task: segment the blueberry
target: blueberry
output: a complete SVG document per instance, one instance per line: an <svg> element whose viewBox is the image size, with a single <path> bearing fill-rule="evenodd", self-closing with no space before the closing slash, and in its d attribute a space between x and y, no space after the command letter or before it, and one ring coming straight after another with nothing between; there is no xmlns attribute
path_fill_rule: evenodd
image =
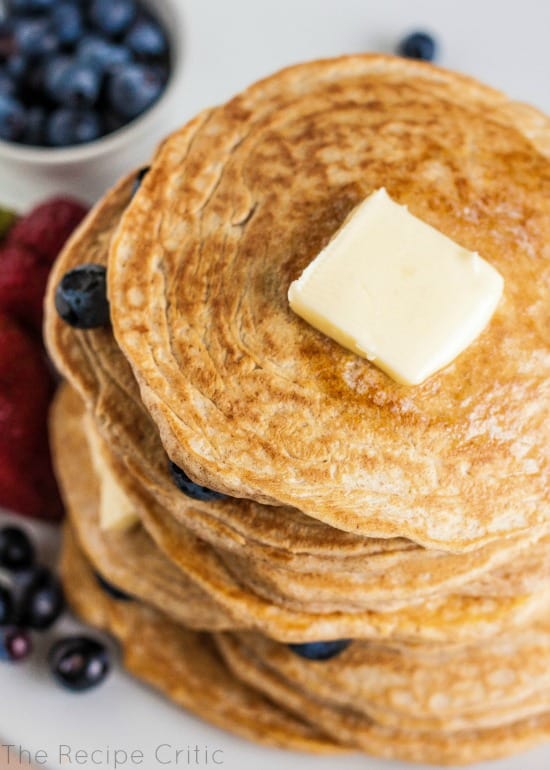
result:
<svg viewBox="0 0 550 770"><path fill-rule="evenodd" d="M96 35L86 35L80 42L77 48L77 57L82 63L95 68L101 73L113 71L117 67L130 61L131 57L131 53L129 49L123 46L108 41Z"/></svg>
<svg viewBox="0 0 550 770"><path fill-rule="evenodd" d="M75 60L65 60L57 59L55 65L51 65L47 70L48 75L46 80L49 94L56 102L69 107L92 107L98 99L101 87L101 76L95 68Z"/></svg>
<svg viewBox="0 0 550 770"><path fill-rule="evenodd" d="M0 660L15 662L21 661L28 657L32 650L32 643L30 635L27 631L20 629L9 629L0 634Z"/></svg>
<svg viewBox="0 0 550 770"><path fill-rule="evenodd" d="M0 585L0 627L5 626L12 622L13 614L13 600L11 592L5 587Z"/></svg>
<svg viewBox="0 0 550 770"><path fill-rule="evenodd" d="M81 329L89 329L109 325L109 305L107 297L106 280L106 271L103 266L95 264L84 264L70 271L63 276L57 288L55 298L55 304L57 311L63 320L73 327Z"/></svg>
<svg viewBox="0 0 550 770"><path fill-rule="evenodd" d="M400 43L398 49L398 53L402 56L420 60L431 61L435 58L437 50L436 42L432 36L424 32L414 32L405 37Z"/></svg>
<svg viewBox="0 0 550 770"><path fill-rule="evenodd" d="M82 13L78 5L72 2L59 2L54 5L51 15L52 26L61 46L68 46L76 44L83 34L83 22Z"/></svg>
<svg viewBox="0 0 550 770"><path fill-rule="evenodd" d="M74 108L60 108L52 112L49 117L46 129L46 135L47 143L54 147L65 147L94 141L102 135L102 127L100 119L97 113L89 109L81 110Z"/></svg>
<svg viewBox="0 0 550 770"><path fill-rule="evenodd" d="M123 34L128 29L136 14L136 5L134 0L92 0L89 12L90 19L95 27L103 33L111 37L117 37Z"/></svg>
<svg viewBox="0 0 550 770"><path fill-rule="evenodd" d="M138 64L130 64L119 69L113 74L108 86L108 96L111 107L120 115L130 120L137 117L152 105L159 97L163 89L163 81L158 72L153 68Z"/></svg>
<svg viewBox="0 0 550 770"><path fill-rule="evenodd" d="M143 180L150 170L149 166L140 169L137 174L132 189L132 198L136 194L140 187Z"/></svg>
<svg viewBox="0 0 550 770"><path fill-rule="evenodd" d="M50 58L46 63L44 67L44 86L49 97L54 98L60 87L60 83L69 67L76 61L70 56L66 55L58 55Z"/></svg>
<svg viewBox="0 0 550 770"><path fill-rule="evenodd" d="M23 578L17 605L18 621L24 626L40 631L50 628L60 616L64 608L64 596L62 587L57 577L48 569L44 567L38 567Z"/></svg>
<svg viewBox="0 0 550 770"><path fill-rule="evenodd" d="M13 30L13 27L11 23L7 21L0 21L0 60L6 60L16 53L17 47Z"/></svg>
<svg viewBox="0 0 550 770"><path fill-rule="evenodd" d="M95 576L97 581L100 587L110 596L116 600L121 601L132 601L132 597L109 582L98 573L96 571Z"/></svg>
<svg viewBox="0 0 550 770"><path fill-rule="evenodd" d="M111 133L118 130L128 124L127 121L109 109L105 109L100 113L105 134Z"/></svg>
<svg viewBox="0 0 550 770"><path fill-rule="evenodd" d="M9 141L18 141L22 136L25 129L26 121L26 115L25 110L19 101L12 97L0 93L0 138Z"/></svg>
<svg viewBox="0 0 550 770"><path fill-rule="evenodd" d="M151 58L160 57L167 53L168 45L167 40L163 30L158 23L153 20L144 18L139 18L132 26L126 36L124 41L137 58Z"/></svg>
<svg viewBox="0 0 550 770"><path fill-rule="evenodd" d="M327 641L323 642L313 642L297 644L290 644L289 648L299 656L309 660L320 661L325 661L337 655L342 652L351 644L351 640L342 639L344 640Z"/></svg>
<svg viewBox="0 0 550 770"><path fill-rule="evenodd" d="M0 567L13 571L28 569L34 564L35 554L34 548L30 540L24 531L18 527L6 526L0 530Z"/></svg>
<svg viewBox="0 0 550 770"><path fill-rule="evenodd" d="M61 685L73 691L84 691L99 685L106 677L110 669L109 655L105 645L91 638L75 636L59 640L52 648L49 655L49 661L53 675Z"/></svg>
<svg viewBox="0 0 550 770"><path fill-rule="evenodd" d="M27 118L25 130L22 141L29 145L40 146L45 144L47 117L47 113L45 109L41 107L31 107L27 112Z"/></svg>
<svg viewBox="0 0 550 770"><path fill-rule="evenodd" d="M15 96L17 90L16 85L12 78L6 70L0 70L0 94L11 97Z"/></svg>
<svg viewBox="0 0 550 770"><path fill-rule="evenodd" d="M46 64L43 59L35 62L30 62L18 83L19 91L27 104L32 105L43 102L45 95L44 91L45 85Z"/></svg>
<svg viewBox="0 0 550 770"><path fill-rule="evenodd" d="M53 53L57 50L59 42L52 25L48 19L36 18L38 19L26 19L22 20L15 25L15 37L19 52L24 56L33 58L47 56Z"/></svg>
<svg viewBox="0 0 550 770"><path fill-rule="evenodd" d="M51 9L57 0L9 0L10 9L16 14L37 13Z"/></svg>
<svg viewBox="0 0 550 770"><path fill-rule="evenodd" d="M202 501L211 501L225 499L226 495L197 484L190 479L181 468L174 463L170 461L170 470L172 478L177 487L185 494L191 498Z"/></svg>
<svg viewBox="0 0 550 770"><path fill-rule="evenodd" d="M29 63L26 57L21 54L16 54L11 56L6 63L6 70L18 85L27 73L29 67Z"/></svg>

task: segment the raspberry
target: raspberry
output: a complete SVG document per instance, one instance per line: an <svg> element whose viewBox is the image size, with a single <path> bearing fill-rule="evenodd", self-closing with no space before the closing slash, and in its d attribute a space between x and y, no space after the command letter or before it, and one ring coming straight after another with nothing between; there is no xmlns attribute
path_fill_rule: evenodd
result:
<svg viewBox="0 0 550 770"><path fill-rule="evenodd" d="M52 469L48 444L47 427L48 406L54 387L47 361L40 344L27 335L22 327L6 315L0 314L0 506L25 514L45 518L59 518L62 511L60 499Z"/></svg>
<svg viewBox="0 0 550 770"><path fill-rule="evenodd" d="M0 248L0 312L9 314L16 318L22 324L33 329L39 333L41 332L43 312L43 300L50 268L49 264L38 257L24 245L8 243Z"/></svg>
<svg viewBox="0 0 550 770"><path fill-rule="evenodd" d="M63 514L63 508L52 467L47 441L42 441L26 459L18 458L0 450L0 505L7 509L29 517L51 521L60 519Z"/></svg>
<svg viewBox="0 0 550 770"><path fill-rule="evenodd" d="M41 346L34 339L30 338L16 321L0 313L0 451L7 450L19 455L24 455L32 450L37 441L36 434L45 433L48 406L54 387L49 367Z"/></svg>
<svg viewBox="0 0 550 770"><path fill-rule="evenodd" d="M59 197L50 199L34 208L30 213L20 219L12 228L8 236L8 243L22 245L33 252L48 264L52 264L68 238L87 213L87 207L79 201L70 198Z"/></svg>

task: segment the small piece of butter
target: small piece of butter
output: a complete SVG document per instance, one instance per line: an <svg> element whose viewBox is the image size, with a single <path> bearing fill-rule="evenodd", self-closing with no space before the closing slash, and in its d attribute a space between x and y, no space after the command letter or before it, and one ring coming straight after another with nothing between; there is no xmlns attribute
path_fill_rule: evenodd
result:
<svg viewBox="0 0 550 770"><path fill-rule="evenodd" d="M99 514L100 528L104 531L114 531L121 532L129 529L140 521L134 505L117 482L104 456L105 448L96 428L90 417L86 415L84 421L85 431L94 469L98 477L100 489Z"/></svg>
<svg viewBox="0 0 550 770"><path fill-rule="evenodd" d="M480 334L493 314L503 290L503 277L476 253L467 250L431 226L409 213L406 207L395 203L383 188L368 196L350 215L326 247L290 286L288 297L292 310L319 330L350 350L370 360L399 383L418 384L452 361Z"/></svg>

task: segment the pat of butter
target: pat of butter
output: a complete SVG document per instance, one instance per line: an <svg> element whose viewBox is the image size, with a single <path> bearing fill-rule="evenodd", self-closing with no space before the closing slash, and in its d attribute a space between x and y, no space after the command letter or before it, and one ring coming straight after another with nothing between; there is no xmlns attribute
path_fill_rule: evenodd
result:
<svg viewBox="0 0 550 770"><path fill-rule="evenodd" d="M95 472L98 477L100 491L99 512L100 528L104 531L124 531L132 527L140 521L139 517L134 506L117 481L105 457L106 450L104 443L90 417L86 415L84 422L86 436Z"/></svg>
<svg viewBox="0 0 550 770"><path fill-rule="evenodd" d="M350 350L370 360L399 383L419 384L436 371L453 361L482 331L492 316L503 290L503 277L476 253L467 250L393 201L383 188L368 196L350 215L325 248L290 286L288 297L292 310L316 328Z"/></svg>

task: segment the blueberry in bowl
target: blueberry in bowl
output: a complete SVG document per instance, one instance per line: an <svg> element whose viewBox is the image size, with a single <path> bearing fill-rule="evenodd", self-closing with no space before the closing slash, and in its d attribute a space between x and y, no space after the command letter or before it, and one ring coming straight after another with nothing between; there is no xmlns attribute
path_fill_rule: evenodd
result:
<svg viewBox="0 0 550 770"><path fill-rule="evenodd" d="M0 153L9 159L8 143L12 151L12 159L52 162L57 152L81 149L90 150L74 159L94 157L92 149L81 145L102 144L106 151L109 141L130 130L157 107L172 87L180 56L181 9L177 0L8 0L0 8Z"/></svg>

